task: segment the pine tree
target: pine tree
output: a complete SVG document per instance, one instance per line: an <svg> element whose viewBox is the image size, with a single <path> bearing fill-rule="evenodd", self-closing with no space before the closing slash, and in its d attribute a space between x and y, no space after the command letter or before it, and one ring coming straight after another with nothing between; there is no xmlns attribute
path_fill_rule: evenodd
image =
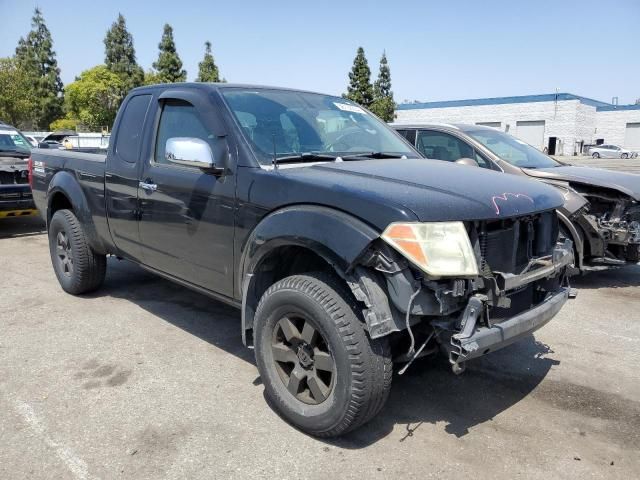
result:
<svg viewBox="0 0 640 480"><path fill-rule="evenodd" d="M157 72L158 78L161 83L165 83L182 82L186 81L187 72L182 69L183 64L177 52L173 36L173 29L169 24L165 24L161 41L158 46L160 50L158 60L153 63L153 67Z"/></svg>
<svg viewBox="0 0 640 480"><path fill-rule="evenodd" d="M395 107L396 107L391 88L391 76L385 51L383 53L380 62L378 78L374 84L373 93L374 98L371 107L371 111L387 122L393 121L394 117Z"/></svg>
<svg viewBox="0 0 640 480"><path fill-rule="evenodd" d="M136 58L132 35L127 31L125 17L120 13L117 19L108 30L104 39L105 49L105 64L109 70L117 75L123 82L127 91L132 88L142 85L144 81L144 70L136 63Z"/></svg>
<svg viewBox="0 0 640 480"><path fill-rule="evenodd" d="M40 9L36 7L32 20L32 29L25 38L20 38L16 51L16 60L31 80L33 87L32 95L34 95L37 106L33 111L30 128L46 129L52 121L62 116L63 96L63 88L51 34L46 25Z"/></svg>
<svg viewBox="0 0 640 480"><path fill-rule="evenodd" d="M211 52L211 42L207 41L205 43L205 52L204 56L203 61L199 63L199 72L195 82L219 82L220 80L219 72L218 68L215 63L214 58Z"/></svg>
<svg viewBox="0 0 640 480"><path fill-rule="evenodd" d="M373 88L370 81L371 72L363 48L359 46L356 56L354 60L352 69L349 75L350 82L348 87L348 91L345 97L365 107L369 107L373 100Z"/></svg>

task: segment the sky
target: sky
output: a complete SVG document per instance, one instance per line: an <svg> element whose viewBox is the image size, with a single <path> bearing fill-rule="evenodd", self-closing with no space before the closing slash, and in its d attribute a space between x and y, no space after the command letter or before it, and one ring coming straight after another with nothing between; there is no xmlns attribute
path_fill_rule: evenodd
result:
<svg viewBox="0 0 640 480"><path fill-rule="evenodd" d="M275 0L222 2L207 0L110 0L97 2L70 0L0 0L0 57L13 55L18 39L28 33L34 6L40 6L52 35L64 84L73 81L83 70L104 62L104 34L121 11L133 36L138 62L147 71L156 57L164 23L172 24L178 52L191 81L196 77L207 39L213 43L213 54L223 76L230 82L292 87L332 94L345 93L356 48L363 46L375 81L380 57L386 51L392 76L395 101L435 101L560 92L572 93L610 102L617 95L620 104L633 103L640 95L640 0L523 0L413 1L392 2Z"/></svg>

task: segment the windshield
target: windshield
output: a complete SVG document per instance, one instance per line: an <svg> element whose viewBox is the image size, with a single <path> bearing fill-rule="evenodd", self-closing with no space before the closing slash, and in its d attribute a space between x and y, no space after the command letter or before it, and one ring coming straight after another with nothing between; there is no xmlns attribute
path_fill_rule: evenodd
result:
<svg viewBox="0 0 640 480"><path fill-rule="evenodd" d="M0 152L15 152L29 154L31 149L29 141L20 133L15 130L0 130Z"/></svg>
<svg viewBox="0 0 640 480"><path fill-rule="evenodd" d="M342 98L309 93L282 90L231 88L224 88L222 94L261 163L270 164L273 160L275 151L278 158L306 154L326 155L328 161L340 155L366 154L375 152L380 159L382 154L419 158L417 154L394 132L384 123L351 101Z"/></svg>
<svg viewBox="0 0 640 480"><path fill-rule="evenodd" d="M510 135L496 130L480 129L466 131L467 134L482 144L501 159L515 166L523 168L547 168L560 166L561 164L528 144Z"/></svg>

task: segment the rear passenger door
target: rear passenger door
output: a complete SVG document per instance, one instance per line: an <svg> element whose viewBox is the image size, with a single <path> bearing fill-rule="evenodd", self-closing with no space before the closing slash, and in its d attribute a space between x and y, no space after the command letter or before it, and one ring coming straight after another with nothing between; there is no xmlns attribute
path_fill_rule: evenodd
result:
<svg viewBox="0 0 640 480"><path fill-rule="evenodd" d="M147 93L129 97L122 110L121 116L118 120L116 135L109 140L114 143L109 152L105 167L105 199L109 229L114 243L122 255L137 261L142 261L142 252L138 228L138 187L140 168L141 149L145 135L145 126L151 100L152 94Z"/></svg>
<svg viewBox="0 0 640 480"><path fill-rule="evenodd" d="M233 286L233 267L235 176L231 168L219 177L196 168L171 163L165 155L165 149L168 138L185 137L202 139L208 143L219 160L227 147L226 139L220 135L221 122L219 117L206 96L200 100L195 96L174 94L160 99L160 105L150 157L145 160L141 178L140 200L141 216L139 225L141 241L144 249L144 264L188 282L226 296L232 296ZM153 190L149 190L149 185L154 185Z"/></svg>

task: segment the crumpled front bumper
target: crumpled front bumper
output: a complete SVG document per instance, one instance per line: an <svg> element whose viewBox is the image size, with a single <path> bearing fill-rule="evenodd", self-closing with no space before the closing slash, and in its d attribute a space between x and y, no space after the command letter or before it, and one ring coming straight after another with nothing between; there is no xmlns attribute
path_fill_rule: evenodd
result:
<svg viewBox="0 0 640 480"><path fill-rule="evenodd" d="M550 321L560 310L569 298L570 287L558 287L553 291L548 293L544 301L529 309L498 323L481 326L479 321L485 308L486 295L478 294L471 297L462 315L460 331L451 335L450 345L448 347L450 361L454 366L502 348L532 333ZM574 261L573 252L573 243L567 239L564 243L556 246L551 256L539 259L524 272L517 275L495 272L496 294L502 295L511 290L525 286L536 281L568 274Z"/></svg>
<svg viewBox="0 0 640 480"><path fill-rule="evenodd" d="M568 299L570 290L567 286L551 295L540 304L533 308L490 327L477 327L470 336L465 336L463 332L451 336L450 360L454 365L476 358L504 347L532 333L546 324L557 314Z"/></svg>
<svg viewBox="0 0 640 480"><path fill-rule="evenodd" d="M541 279L554 276L567 267L574 263L573 248L573 243L570 239L565 239L564 243L555 247L551 256L538 259L534 265L527 271L518 275L507 273L495 272L497 286L500 291L507 291L512 290Z"/></svg>

